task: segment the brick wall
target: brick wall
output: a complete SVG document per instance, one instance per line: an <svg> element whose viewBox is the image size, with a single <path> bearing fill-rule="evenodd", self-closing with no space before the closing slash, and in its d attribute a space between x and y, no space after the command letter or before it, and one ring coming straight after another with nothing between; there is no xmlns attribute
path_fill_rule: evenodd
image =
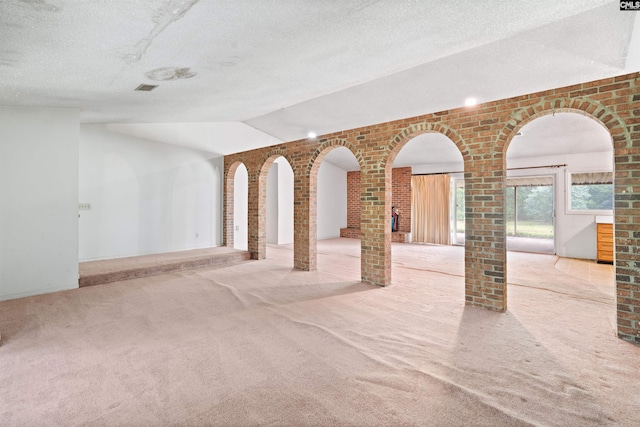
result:
<svg viewBox="0 0 640 427"><path fill-rule="evenodd" d="M412 167L405 167L403 168L393 168L392 173L392 205L397 207L401 216L399 223L399 231L407 232L411 232L411 185ZM347 174L347 228L360 228L360 224L361 220L360 215L361 211L360 207L361 199L360 195L361 191L360 184L360 171L349 171ZM389 224L391 215L389 211ZM344 235L343 237L354 237Z"/></svg>
<svg viewBox="0 0 640 427"><path fill-rule="evenodd" d="M398 231L405 232L411 232L411 185L412 167L404 167L402 168L392 168L392 206L395 206L398 210L400 215Z"/></svg>
<svg viewBox="0 0 640 427"><path fill-rule="evenodd" d="M351 150L360 164L361 276L363 282L384 286L391 284L391 236L389 214L392 204L392 165L396 155L409 140L418 135L429 132L442 133L454 142L463 156L465 173L466 233L465 256L465 303L497 311L505 311L507 307L507 285L505 203L506 150L511 140L522 127L539 117L557 112L573 112L589 116L601 123L611 133L614 149L615 193L614 214L616 292L617 333L622 338L640 343L640 231L640 83L640 72L541 92L469 107L460 108L324 135L315 140L301 140L225 156L225 190L229 189L230 169L239 162L244 163L249 173L249 246L253 258L264 258L265 235L261 221L266 184L259 179L262 168L277 155L285 155L294 169L295 200L294 267L303 270L315 269L316 225L315 172L325 153L335 147L344 146ZM223 209L225 241L231 237L229 197Z"/></svg>
<svg viewBox="0 0 640 427"><path fill-rule="evenodd" d="M354 228L359 229L361 220L360 215L360 171L347 171L347 228ZM352 238L354 236L348 236Z"/></svg>

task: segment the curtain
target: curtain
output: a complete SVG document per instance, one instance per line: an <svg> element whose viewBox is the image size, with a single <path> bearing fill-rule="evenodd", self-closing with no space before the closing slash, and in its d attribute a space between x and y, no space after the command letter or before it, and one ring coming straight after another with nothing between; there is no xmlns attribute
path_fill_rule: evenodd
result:
<svg viewBox="0 0 640 427"><path fill-rule="evenodd" d="M583 185L606 184L613 184L613 172L593 172L591 173L571 173L571 185Z"/></svg>
<svg viewBox="0 0 640 427"><path fill-rule="evenodd" d="M412 176L412 241L417 242L444 244L450 244L450 217L449 213L450 201L450 177L446 174L439 175Z"/></svg>

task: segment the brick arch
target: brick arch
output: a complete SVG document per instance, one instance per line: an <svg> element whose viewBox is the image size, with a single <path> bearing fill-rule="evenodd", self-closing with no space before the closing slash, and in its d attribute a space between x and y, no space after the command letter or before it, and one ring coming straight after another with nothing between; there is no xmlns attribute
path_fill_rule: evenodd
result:
<svg viewBox="0 0 640 427"><path fill-rule="evenodd" d="M265 178L273 161L279 157L284 157L287 161L291 167L295 175L296 169L296 164L291 158L288 151L277 149L272 151L266 151L261 160L259 164L257 164L257 172L260 177L264 176Z"/></svg>
<svg viewBox="0 0 640 427"><path fill-rule="evenodd" d="M297 190L294 199L295 219L294 266L298 269L312 271L317 269L317 179L320 166L325 156L331 151L340 147L346 147L357 160L360 168L362 168L363 160L359 150L347 140L337 138L325 141L313 151L304 169L299 174L295 174L296 186Z"/></svg>
<svg viewBox="0 0 640 427"><path fill-rule="evenodd" d="M284 157L288 162L292 169L295 177L296 169L296 165L292 160L288 152L281 149L267 150L254 165L255 169L249 172L249 250L251 259L262 259L266 258L266 221L267 179L270 167L277 158Z"/></svg>
<svg viewBox="0 0 640 427"><path fill-rule="evenodd" d="M225 167L224 178L224 193L223 216L223 221L224 225L223 230L223 246L234 247L234 215L235 211L234 202L235 175L237 170L241 165L246 166L243 161L236 161Z"/></svg>
<svg viewBox="0 0 640 427"><path fill-rule="evenodd" d="M244 162L240 160L238 160L231 163L231 164L227 166L225 173L229 174L230 175L235 174L235 173L237 169L240 165L245 165L246 168L246 166Z"/></svg>
<svg viewBox="0 0 640 427"><path fill-rule="evenodd" d="M315 170L316 173L325 156L331 151L336 148L343 147L347 148L354 156L358 162L360 169L362 169L363 163L362 153L356 147L345 139L331 139L323 142L313 153L310 158L305 171L307 174L311 174Z"/></svg>
<svg viewBox="0 0 640 427"><path fill-rule="evenodd" d="M439 133L445 135L455 144L462 156L465 164L470 160L468 151L464 142L458 133L449 126L441 122L435 123L422 122L411 125L405 128L393 137L389 143L387 149L388 153L385 160L385 167L390 170L397 155L408 142L418 136L427 133Z"/></svg>
<svg viewBox="0 0 640 427"><path fill-rule="evenodd" d="M387 158L384 166L385 174L386 188L391 189L392 201L390 198L389 203L393 202L394 205L398 205L398 200L394 195L393 189L395 186L397 192L396 182L402 181L400 169L393 169L393 164L397 156L408 143L420 135L431 134L440 134L446 137L449 141L455 145L461 158L463 165L463 171L467 169L467 161L471 159L461 136L447 124L440 122L435 123L423 122L408 126L394 136L389 145ZM400 231L411 232L411 223L413 215L411 211L411 191L409 191L409 201L404 203L405 207L404 215L405 217L404 224L409 223L409 228L403 228L403 221L400 221ZM408 170L408 176L409 187L411 187L412 178L411 176L412 172ZM390 211L391 206L387 206L386 211ZM401 205L401 214L404 212ZM399 174L395 175L398 170Z"/></svg>
<svg viewBox="0 0 640 427"><path fill-rule="evenodd" d="M506 161L506 152L516 134L525 126L538 118L555 113L576 113L593 119L608 130L612 138L614 149L621 149L633 146L632 142L623 120L614 111L594 100L588 98L572 99L561 98L553 101L543 100L531 106L515 111L509 120L498 134L498 138L495 145L496 151L502 153L503 160Z"/></svg>
<svg viewBox="0 0 640 427"><path fill-rule="evenodd" d="M448 125L441 122L426 122L413 123L404 128L390 139L379 163L371 166L367 165L368 180L378 183L374 187L368 188L368 192L375 195L367 200L363 199L361 217L369 225L361 227L362 241L361 269L363 281L384 286L391 283L391 249L392 235L389 225L389 217L392 201L392 186L393 162L403 147L412 139L420 135L428 133L441 133L454 143L460 153L465 164L470 160L470 155L462 138L455 130ZM364 248L382 247L383 251L374 251L366 252ZM378 271L371 269L372 264ZM372 274L368 274L368 270L373 270ZM384 232L380 233L381 227Z"/></svg>

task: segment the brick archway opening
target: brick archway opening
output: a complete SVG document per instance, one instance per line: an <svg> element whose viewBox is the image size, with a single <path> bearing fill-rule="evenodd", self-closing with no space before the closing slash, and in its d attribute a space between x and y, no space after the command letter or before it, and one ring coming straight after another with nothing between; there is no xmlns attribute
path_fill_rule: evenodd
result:
<svg viewBox="0 0 640 427"><path fill-rule="evenodd" d="M632 274L629 274L628 266L633 263L634 256L629 252L634 249L620 243L621 239L631 235L634 228L625 222L632 210L632 203L628 202L627 189L628 176L625 170L632 157L625 155L634 144L622 120L614 113L595 102L570 101L566 107L550 110L539 106L514 117L502 134L500 139L504 142L504 153L510 147L519 132L526 130L528 125L543 117L556 114L571 113L587 117L606 131L607 147L613 147L612 152L595 154L598 161L612 162L613 192L613 200L610 212L596 212L604 215L591 215L590 236L587 246L595 248L595 260L598 255L598 216L611 217L609 237L612 242L608 242L613 251L613 272L615 285L617 333L620 338L637 342L637 329L634 325L634 311L639 306L633 304L621 305L619 301L627 301L629 290L629 282L633 280ZM573 201L572 187L573 182L572 175L564 175L565 180L572 180L564 183L564 189L567 194L565 199L570 208ZM599 168L589 165L590 173ZM503 157L506 170L506 155ZM556 104L563 102L558 100Z"/></svg>
<svg viewBox="0 0 640 427"><path fill-rule="evenodd" d="M247 250L248 240L248 172L246 166L241 162L234 162L227 170L225 177L224 224L223 235L223 245L237 249L243 250Z"/></svg>
<svg viewBox="0 0 640 427"><path fill-rule="evenodd" d="M589 116L572 112L549 112L528 120L511 140L506 150L505 161L505 198L506 214L505 218L507 251L546 253L577 259L596 259L595 239L591 239L593 216L613 216L613 148L611 135L603 124ZM590 185L581 178L588 180L609 179L608 185ZM571 185L570 179L576 181L576 185ZM593 192L594 199L588 200ZM611 242L611 261L613 248Z"/></svg>
<svg viewBox="0 0 640 427"><path fill-rule="evenodd" d="M362 159L360 155L347 140L340 139L324 140L311 154L307 164L296 175L295 208L296 212L295 255L294 266L298 269L308 271L317 270L317 242L319 232L323 238L339 236L341 226L338 219L327 225L331 209L338 209L338 218L347 213L346 201L347 195L345 169L355 169L361 167ZM325 191L321 190L320 206L318 202L318 180L320 168L328 154L339 166L333 165L333 173L325 174L323 181L329 181L325 187ZM319 219L318 209L324 210ZM320 228L317 226L320 219Z"/></svg>
<svg viewBox="0 0 640 427"><path fill-rule="evenodd" d="M412 235L410 239L392 239L392 241L428 243L451 245L464 245L464 197L460 201L460 221L455 221L454 226L450 226L454 221L456 195L454 190L456 186L454 180L458 182L463 196L464 192L464 162L462 154L454 142L444 134L439 132L424 132L409 138L403 143L395 147L392 164L386 167L391 169L391 187L392 203L400 212L400 218L398 232L412 233L413 225L416 220L412 205L412 180L418 179L412 177L448 178L450 191L445 195L446 200L440 200L438 204L444 203L447 212L438 211L439 215L445 214L447 218L439 218L448 231L444 232L435 226L436 218L421 215L420 221L428 223L423 233L419 236ZM456 232L459 227L461 236Z"/></svg>
<svg viewBox="0 0 640 427"><path fill-rule="evenodd" d="M260 220L259 231L265 246L264 253L266 258L268 249L266 244L285 247L294 243L294 172L289 159L278 153L268 157L260 169L259 176L259 198L260 202L259 213Z"/></svg>
<svg viewBox="0 0 640 427"><path fill-rule="evenodd" d="M310 230L310 246L315 244L317 252L317 240L344 238L357 240L358 252L361 252L360 237L360 205L361 197L360 174L360 161L351 149L341 144L334 144L320 148L309 173L310 185L309 204L310 208L309 221L315 225L315 231ZM353 251L353 244L343 248L337 241L332 241L332 253L340 253L341 248L349 252Z"/></svg>
<svg viewBox="0 0 640 427"><path fill-rule="evenodd" d="M378 277L375 279L391 285L391 246L394 233L391 229L392 208L394 204L393 188L394 174L393 170L395 161L399 153L407 143L415 138L428 134L441 135L456 148L452 151L457 152L456 156L464 158L462 149L463 143L458 134L445 124L439 123L429 123L425 122L409 126L393 137L388 146L388 154L383 165L384 203L375 209L383 224L384 232L383 238L367 243L368 246L380 245L383 249L371 255L372 261L384 267L382 278ZM377 192L377 188L362 188L366 192ZM405 224L410 227L411 221L405 215ZM404 179L409 181L410 186L411 173ZM412 208L406 208L409 212ZM460 167L461 172L464 167Z"/></svg>
<svg viewBox="0 0 640 427"><path fill-rule="evenodd" d="M406 135L393 147L385 168L385 177L389 209L395 208L399 216L397 230L390 233L392 246L391 255L394 262L412 263L429 261L429 269L443 269L446 273L460 276L463 287L465 274L464 251L465 223L464 212L464 160L460 147L461 139L452 139L457 136L447 129L438 129L422 130ZM438 262L439 257L446 253L449 259L459 260L455 264ZM390 219L395 222L396 217L390 210ZM415 251L421 251L419 257L419 262ZM408 247L399 243L412 243Z"/></svg>

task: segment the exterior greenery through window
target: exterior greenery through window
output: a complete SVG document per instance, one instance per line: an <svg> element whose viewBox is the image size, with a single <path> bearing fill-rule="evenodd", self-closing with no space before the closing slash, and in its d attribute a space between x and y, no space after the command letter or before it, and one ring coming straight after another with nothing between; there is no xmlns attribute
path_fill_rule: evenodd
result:
<svg viewBox="0 0 640 427"><path fill-rule="evenodd" d="M571 187L570 210L613 210L613 177L611 172L593 172L589 173L571 173Z"/></svg>
<svg viewBox="0 0 640 427"><path fill-rule="evenodd" d="M554 211L553 194L553 176L542 176L538 177L507 178L506 202L507 216L507 236L542 238L549 239L553 238L553 215Z"/></svg>
<svg viewBox="0 0 640 427"><path fill-rule="evenodd" d="M465 193L464 185L464 181L460 180L461 181L456 181L456 229L460 234L465 232L465 198L464 191Z"/></svg>

